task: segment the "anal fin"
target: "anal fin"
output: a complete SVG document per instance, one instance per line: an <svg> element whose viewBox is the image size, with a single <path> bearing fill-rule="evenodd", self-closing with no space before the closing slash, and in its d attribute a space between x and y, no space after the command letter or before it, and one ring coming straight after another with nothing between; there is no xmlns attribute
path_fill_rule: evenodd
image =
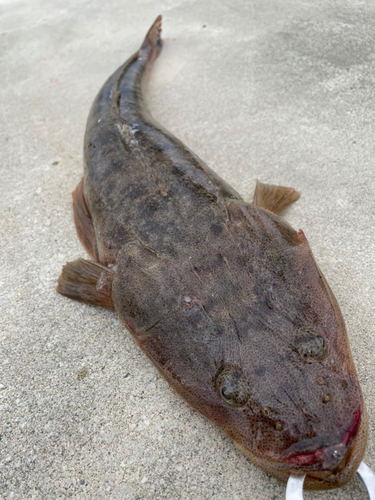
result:
<svg viewBox="0 0 375 500"><path fill-rule="evenodd" d="M74 221L78 237L81 243L92 259L98 262L99 258L97 245L95 232L92 219L86 199L84 191L84 181L83 177L73 192L72 191L73 205Z"/></svg>
<svg viewBox="0 0 375 500"><path fill-rule="evenodd" d="M63 268L62 272L58 280L57 292L63 295L74 299L105 307L110 309L114 309L112 297L112 284L115 273L110 269L97 263L85 260L80 258L72 262L68 262Z"/></svg>
<svg viewBox="0 0 375 500"><path fill-rule="evenodd" d="M257 180L255 189L253 202L255 206L264 208L276 214L280 214L284 210L290 205L299 199L300 193L293 189L294 188L265 184L264 184Z"/></svg>

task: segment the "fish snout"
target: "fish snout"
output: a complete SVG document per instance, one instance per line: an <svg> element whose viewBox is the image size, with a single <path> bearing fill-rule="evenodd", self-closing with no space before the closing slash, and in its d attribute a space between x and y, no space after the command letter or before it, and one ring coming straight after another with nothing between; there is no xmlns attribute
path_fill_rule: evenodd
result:
<svg viewBox="0 0 375 500"><path fill-rule="evenodd" d="M357 434L361 418L361 412L359 407L353 417L348 427L337 438L333 440L332 435L321 436L310 439L301 440L293 445L284 452L285 461L292 464L302 467L307 467L312 470L331 471L338 468L347 456L351 448L353 441Z"/></svg>
<svg viewBox="0 0 375 500"><path fill-rule="evenodd" d="M324 470L333 470L339 467L339 465L343 462L347 455L349 451L350 447L342 443L338 445L329 446L323 449L323 453L321 458L322 468Z"/></svg>

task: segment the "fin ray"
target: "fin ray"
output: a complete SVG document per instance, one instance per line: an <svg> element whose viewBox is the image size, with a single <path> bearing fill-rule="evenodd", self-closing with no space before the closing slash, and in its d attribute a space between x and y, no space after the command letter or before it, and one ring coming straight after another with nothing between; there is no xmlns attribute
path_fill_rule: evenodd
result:
<svg viewBox="0 0 375 500"><path fill-rule="evenodd" d="M80 258L72 262L69 262L64 266L61 274L58 279L58 285L55 291L63 295L73 299L105 307L110 309L114 309L112 297L112 284L115 273L111 269L96 263Z"/></svg>
<svg viewBox="0 0 375 500"><path fill-rule="evenodd" d="M299 199L300 193L293 189L294 188L265 184L264 184L257 180L256 183L256 187L253 200L254 205L260 207L264 208L278 215L290 205Z"/></svg>
<svg viewBox="0 0 375 500"><path fill-rule="evenodd" d="M73 201L72 201L74 217L74 221L78 237L81 243L87 252L94 261L99 262L99 257L94 226L84 191L84 180L83 177L72 194Z"/></svg>

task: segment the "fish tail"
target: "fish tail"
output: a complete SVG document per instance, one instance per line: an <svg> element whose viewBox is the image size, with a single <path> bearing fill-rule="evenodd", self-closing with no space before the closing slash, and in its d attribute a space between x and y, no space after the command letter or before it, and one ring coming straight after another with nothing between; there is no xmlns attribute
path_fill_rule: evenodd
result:
<svg viewBox="0 0 375 500"><path fill-rule="evenodd" d="M112 113L118 114L129 123L136 123L139 119L139 111L145 112L143 98L143 93L144 89L147 85L153 63L160 53L163 45L161 38L162 15L159 15L149 30L140 49L119 69L116 75L117 79L114 90L112 93Z"/></svg>
<svg viewBox="0 0 375 500"><path fill-rule="evenodd" d="M157 58L161 51L163 44L161 37L162 25L162 17L163 16L159 15L149 30L141 47L141 52L146 51L149 62L153 62Z"/></svg>

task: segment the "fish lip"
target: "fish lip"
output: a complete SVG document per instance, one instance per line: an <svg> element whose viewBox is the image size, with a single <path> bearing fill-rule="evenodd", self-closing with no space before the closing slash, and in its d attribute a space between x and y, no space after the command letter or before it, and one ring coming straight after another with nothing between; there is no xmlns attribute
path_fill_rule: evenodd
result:
<svg viewBox="0 0 375 500"><path fill-rule="evenodd" d="M324 437L303 440L293 445L284 452L283 461L301 468L310 468L315 469L319 465L319 470L331 470L339 466L345 459L358 432L361 420L361 411L360 406L356 411L347 429L341 433L338 442L323 446Z"/></svg>
<svg viewBox="0 0 375 500"><path fill-rule="evenodd" d="M312 465L321 460L322 456L324 452L322 447L321 447L310 453L308 453L296 454L292 456L285 459L286 462L291 463L296 465L307 466Z"/></svg>

